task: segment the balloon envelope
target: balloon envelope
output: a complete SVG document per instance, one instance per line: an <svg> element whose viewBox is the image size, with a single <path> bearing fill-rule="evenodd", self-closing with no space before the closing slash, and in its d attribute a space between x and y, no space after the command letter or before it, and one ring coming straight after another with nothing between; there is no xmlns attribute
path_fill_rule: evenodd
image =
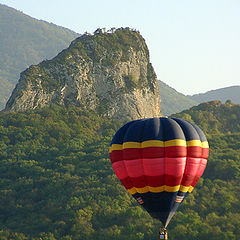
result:
<svg viewBox="0 0 240 240"><path fill-rule="evenodd" d="M119 129L112 140L109 152L113 168L118 178L127 190L147 211L151 216L161 221L165 227L166 227L177 209L184 199L194 188L203 173L206 166L209 150L207 139L201 129L194 124L187 121L175 118L168 118L163 117L156 118L137 120L128 123Z"/></svg>

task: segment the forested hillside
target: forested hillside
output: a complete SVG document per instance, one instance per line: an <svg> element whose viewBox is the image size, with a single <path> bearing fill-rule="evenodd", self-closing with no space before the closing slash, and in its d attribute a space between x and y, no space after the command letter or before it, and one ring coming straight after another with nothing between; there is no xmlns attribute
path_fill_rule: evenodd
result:
<svg viewBox="0 0 240 240"><path fill-rule="evenodd" d="M0 239L29 240L84 240L101 239L108 240L143 239L148 240L157 238L159 223L151 218L124 189L113 172L108 155L108 147L114 133L121 125L117 122L106 119L93 112L87 112L75 107L60 107L54 105L48 108L22 113L0 113ZM240 148L240 105L233 105L230 101L223 105L219 102L212 102L199 105L181 113L175 116L196 122L205 132L210 144L210 156L206 171L194 191L188 197L172 220L169 226L169 240L236 240L240 239Z"/></svg>
<svg viewBox="0 0 240 240"><path fill-rule="evenodd" d="M160 100L161 110L163 114L163 115L168 116L172 114L180 112L193 106L198 104L197 102L178 92L174 89L169 86L165 83L159 80L158 82L159 84Z"/></svg>
<svg viewBox="0 0 240 240"><path fill-rule="evenodd" d="M31 65L36 64L45 59L51 58L68 46L72 40L76 38L78 34L65 28L49 23L32 18L26 15L21 12L7 6L0 4L0 58L0 110L3 109L6 102L19 78L21 72Z"/></svg>
<svg viewBox="0 0 240 240"><path fill-rule="evenodd" d="M229 100L223 104L219 101L213 101L205 103L195 106L188 110L183 111L180 113L173 115L178 117L194 122L199 125L206 134L210 136L220 134L229 134L237 132L240 132L240 104L234 104Z"/></svg>

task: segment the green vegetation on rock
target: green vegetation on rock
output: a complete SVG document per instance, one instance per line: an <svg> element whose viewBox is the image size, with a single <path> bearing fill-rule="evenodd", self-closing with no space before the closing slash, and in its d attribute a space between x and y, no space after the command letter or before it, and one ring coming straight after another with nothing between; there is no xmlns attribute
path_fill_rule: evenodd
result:
<svg viewBox="0 0 240 240"><path fill-rule="evenodd" d="M143 38L138 31L128 28L120 28L105 32L101 29L97 29L93 34L86 33L74 40L71 44L68 49L64 50L53 59L49 61L44 61L38 65L34 66L39 69L39 73L44 72L44 68L50 68L55 64L60 64L67 69L67 73L69 76L74 75L75 68L80 59L84 59L86 62L91 61L95 65L115 70L119 62L124 62L131 61L130 48L137 52L140 51L148 57L149 57L149 52L146 44ZM128 74L130 75L125 76L124 80L126 84L125 92L131 92L135 88L142 88L146 87L147 82L139 81L133 73ZM49 74L46 78L42 79L44 89L53 90L59 89L61 77L58 80L59 75L55 75L54 78ZM151 64L149 64L147 72L150 83L155 74ZM30 81L35 78L34 71L28 70L29 77Z"/></svg>
<svg viewBox="0 0 240 240"><path fill-rule="evenodd" d="M92 34L85 33L73 41L69 47L50 60L43 61L37 65L33 65L21 73L20 79L9 100L6 105L5 111L24 111L48 106L53 103L60 105L74 105L86 110L87 109L103 111L106 116L129 121L138 118L160 116L159 95L156 75L150 62L148 49L144 39L137 30L126 28L120 28L115 30L105 31L99 29Z"/></svg>

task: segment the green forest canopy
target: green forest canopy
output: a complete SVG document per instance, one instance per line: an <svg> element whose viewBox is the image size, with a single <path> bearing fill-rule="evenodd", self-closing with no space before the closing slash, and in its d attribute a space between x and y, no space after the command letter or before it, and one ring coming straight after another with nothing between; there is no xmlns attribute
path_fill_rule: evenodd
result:
<svg viewBox="0 0 240 240"><path fill-rule="evenodd" d="M108 154L108 146L116 130L120 127L120 123L109 120L93 112L87 112L72 106L67 108L54 105L50 107L22 113L0 113L0 239L32 240L60 240L120 239L156 239L159 226L159 222L151 218L126 191L122 186L112 170ZM184 239L191 240L219 240L240 239L240 160L240 105L234 105L230 102L223 104L219 102L210 102L194 107L175 116L195 122L206 132L210 145L210 156L205 173L194 191L188 197L172 220L169 226L169 239L180 240Z"/></svg>

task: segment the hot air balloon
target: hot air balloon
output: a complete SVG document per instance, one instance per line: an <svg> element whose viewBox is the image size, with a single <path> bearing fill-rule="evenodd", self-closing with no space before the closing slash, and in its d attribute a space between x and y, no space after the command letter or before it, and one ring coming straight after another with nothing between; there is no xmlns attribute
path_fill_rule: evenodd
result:
<svg viewBox="0 0 240 240"><path fill-rule="evenodd" d="M196 125L188 121L175 118L160 117L156 118L143 119L132 121L124 125L117 131L112 140L109 151L113 169L120 181L127 190L152 217L161 221L165 229L176 211L188 194L191 193L205 169L209 152L208 142L202 130Z"/></svg>

